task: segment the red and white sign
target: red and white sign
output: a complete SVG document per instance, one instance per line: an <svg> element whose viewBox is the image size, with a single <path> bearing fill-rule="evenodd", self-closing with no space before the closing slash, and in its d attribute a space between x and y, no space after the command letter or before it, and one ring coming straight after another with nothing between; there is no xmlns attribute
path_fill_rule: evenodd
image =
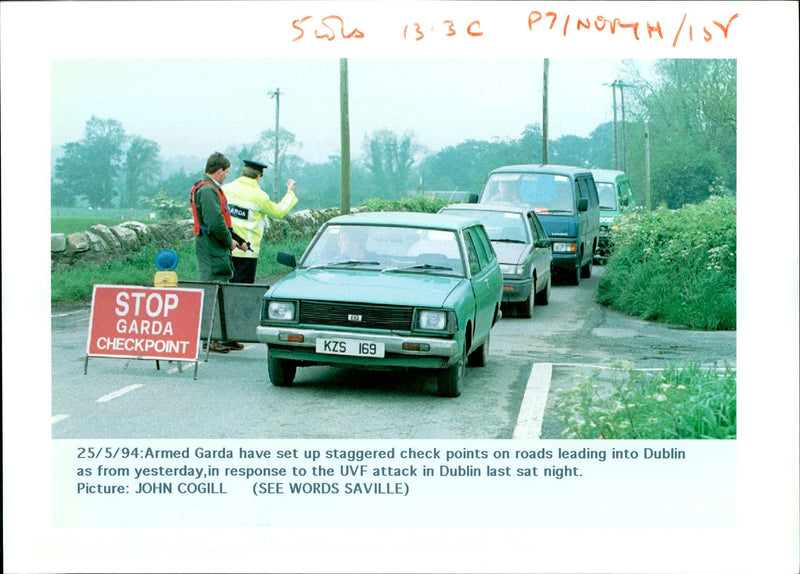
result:
<svg viewBox="0 0 800 574"><path fill-rule="evenodd" d="M204 290L200 289L166 288L155 288L126 286L94 285L87 351L88 356L167 360L196 360L199 353L199 343Z"/></svg>

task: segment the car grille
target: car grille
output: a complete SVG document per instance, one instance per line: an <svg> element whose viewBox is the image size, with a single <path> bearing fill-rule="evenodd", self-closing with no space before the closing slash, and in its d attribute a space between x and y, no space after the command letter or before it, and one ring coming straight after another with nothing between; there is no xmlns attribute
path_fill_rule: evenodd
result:
<svg viewBox="0 0 800 574"><path fill-rule="evenodd" d="M309 324L370 328L401 330L411 330L413 311L412 307L316 301L300 301L300 323Z"/></svg>

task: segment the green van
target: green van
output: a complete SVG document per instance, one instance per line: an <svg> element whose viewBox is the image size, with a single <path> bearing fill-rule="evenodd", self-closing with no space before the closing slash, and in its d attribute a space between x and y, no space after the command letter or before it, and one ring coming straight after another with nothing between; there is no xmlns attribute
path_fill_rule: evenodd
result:
<svg viewBox="0 0 800 574"><path fill-rule="evenodd" d="M571 166L549 165L511 165L495 169L488 176L479 198L478 203L507 203L532 206L552 243L553 250L552 263L553 271L564 275L569 283L577 285L581 279L591 277L592 266L599 239L599 199L591 170Z"/></svg>
<svg viewBox="0 0 800 574"><path fill-rule="evenodd" d="M600 206L600 229L598 249L595 258L599 262L605 262L610 254L613 234L619 227L620 216L627 210L636 207L629 178L625 172L614 170L591 169L596 184Z"/></svg>

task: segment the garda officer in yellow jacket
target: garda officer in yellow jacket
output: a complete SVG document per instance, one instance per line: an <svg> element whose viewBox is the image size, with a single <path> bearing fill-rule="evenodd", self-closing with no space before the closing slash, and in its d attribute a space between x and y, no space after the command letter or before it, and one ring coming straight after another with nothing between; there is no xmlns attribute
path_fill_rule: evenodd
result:
<svg viewBox="0 0 800 574"><path fill-rule="evenodd" d="M232 253L233 257L234 274L232 283L254 283L260 246L267 217L274 219L283 219L296 204L298 200L294 191L296 182L290 178L287 182L287 192L278 204L271 201L266 193L259 187L259 181L267 165L255 161L245 160L242 172L242 176L222 187L228 203L234 233L240 236L249 245L249 249L237 250Z"/></svg>

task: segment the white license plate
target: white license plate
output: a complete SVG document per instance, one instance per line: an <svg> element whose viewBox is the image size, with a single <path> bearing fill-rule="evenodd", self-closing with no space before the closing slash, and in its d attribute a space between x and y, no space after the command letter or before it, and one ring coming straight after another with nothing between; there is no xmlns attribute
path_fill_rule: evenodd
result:
<svg viewBox="0 0 800 574"><path fill-rule="evenodd" d="M371 357L382 358L385 354L385 348L384 343L365 340L349 339L331 339L327 338L323 339L318 338L316 341L316 352L326 354L366 357Z"/></svg>

